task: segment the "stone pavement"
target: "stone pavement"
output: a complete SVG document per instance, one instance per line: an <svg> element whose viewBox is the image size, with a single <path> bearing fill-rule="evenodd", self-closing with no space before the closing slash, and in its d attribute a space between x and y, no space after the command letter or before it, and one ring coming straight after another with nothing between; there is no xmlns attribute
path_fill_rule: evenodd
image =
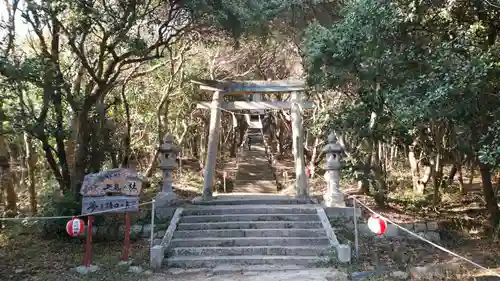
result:
<svg viewBox="0 0 500 281"><path fill-rule="evenodd" d="M151 281L170 280L183 281L307 281L347 281L348 279L347 274L341 272L330 268L313 268L309 269L301 268L292 268L285 271L283 268L274 268L270 266L261 267L255 266L255 271L248 267L237 270L219 270L221 271L213 270L204 273L203 270L171 270L166 274L158 274L146 280Z"/></svg>
<svg viewBox="0 0 500 281"><path fill-rule="evenodd" d="M236 193L277 193L277 188L272 169L269 164L267 156L263 144L253 144L250 151L246 146L243 150L243 154L240 157L238 170L236 174L233 192Z"/></svg>

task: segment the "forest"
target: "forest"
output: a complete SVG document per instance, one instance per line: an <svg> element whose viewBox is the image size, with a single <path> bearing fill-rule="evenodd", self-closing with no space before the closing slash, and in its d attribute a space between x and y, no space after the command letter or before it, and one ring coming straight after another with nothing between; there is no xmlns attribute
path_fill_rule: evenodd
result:
<svg viewBox="0 0 500 281"><path fill-rule="evenodd" d="M71 0L60 1L4 0L0 21L0 209L3 217L47 215L61 215L68 201L75 202L85 174L118 167L133 168L151 181L150 189L155 190L159 180L158 149L165 134L170 133L179 148L183 177L200 177L198 170L205 161L211 111L196 109L196 102L211 100L211 96L190 81L198 79L231 80L272 80L305 79L308 86L307 99L315 104L314 110L304 111L304 148L307 165L318 174L322 174L323 146L332 131L344 148L343 185L355 188L357 194L364 194L380 208L408 201L421 211L422 206L431 213L441 213L451 203L464 208L474 203L480 207L470 220L490 237L499 237L500 212L497 197L500 151L500 5L488 0L427 1L423 0L333 0L329 1L283 0L228 1L224 0L135 0L113 1ZM217 168L234 157L245 127L242 115L223 112ZM290 158L292 140L286 126L286 112L270 111L266 129L272 136L277 160ZM290 95L275 94L264 99L286 101ZM241 97L226 95L227 102Z"/></svg>

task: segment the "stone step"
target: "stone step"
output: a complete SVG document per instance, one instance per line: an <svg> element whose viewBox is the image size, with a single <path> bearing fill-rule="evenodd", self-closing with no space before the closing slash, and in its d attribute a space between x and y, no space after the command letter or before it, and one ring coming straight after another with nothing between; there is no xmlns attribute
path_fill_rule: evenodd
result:
<svg viewBox="0 0 500 281"><path fill-rule="evenodd" d="M239 162L239 167L243 167L247 168L252 171L259 171L263 173L268 171L270 167L268 164L269 159L266 157L256 157L254 158L248 162L247 161ZM257 166L255 165L257 162L262 165L266 165L264 166ZM242 170L240 171L244 173L248 171Z"/></svg>
<svg viewBox="0 0 500 281"><path fill-rule="evenodd" d="M236 180L234 181L241 181L245 180L250 181L264 181L269 179L273 179L273 172L270 167L269 170L264 171L260 170L247 170L244 172L237 171ZM239 169L243 169L245 168L241 168Z"/></svg>
<svg viewBox="0 0 500 281"><path fill-rule="evenodd" d="M211 215L218 215L241 214L317 214L317 211L314 205L279 205L275 206L267 205L245 205L241 206L233 206L228 208L227 206L216 206L198 207L185 209L183 212L183 216Z"/></svg>
<svg viewBox="0 0 500 281"><path fill-rule="evenodd" d="M227 215L211 215L189 216L182 216L179 223L192 223L215 222L226 222L249 221L319 221L319 216L316 214L231 214Z"/></svg>
<svg viewBox="0 0 500 281"><path fill-rule="evenodd" d="M276 185L276 182L272 176L262 176L256 175L252 176L242 175L241 178L238 174L237 178L240 178L235 180L232 182L236 185L250 184L259 186L260 185Z"/></svg>
<svg viewBox="0 0 500 281"><path fill-rule="evenodd" d="M241 170L241 173L258 172L262 174L268 173L270 169L270 167L268 164L268 158L266 157L267 158L262 158L257 162L262 165L266 165L264 166L255 166L255 159L254 161L253 159L251 163L245 162L240 162L239 165L239 169L243 168L247 168L245 170Z"/></svg>
<svg viewBox="0 0 500 281"><path fill-rule="evenodd" d="M229 195L220 195L208 201L204 201L200 196L192 200L193 204L200 205L273 205L296 204L309 204L314 202L309 198L296 198L288 196L280 195L260 195L240 193L234 194Z"/></svg>
<svg viewBox="0 0 500 281"><path fill-rule="evenodd" d="M309 270L310 267L298 265L267 265L253 265L250 270L251 274L259 272L271 273L275 272L276 274L280 274L284 271L296 271ZM243 272L249 271L249 267L246 265L240 265L236 266L229 264L220 265L210 269L213 274L232 274L236 273L240 274ZM326 268L324 270L330 270Z"/></svg>
<svg viewBox="0 0 500 281"><path fill-rule="evenodd" d="M236 222L221 222L199 223L182 223L178 224L177 229L178 231L187 230L193 230L216 229L270 229L274 228L279 229L284 229L288 228L293 229L299 229L304 228L313 229L322 228L321 222L317 221L295 221L291 222L279 221L262 221L258 222L252 221L240 221Z"/></svg>
<svg viewBox="0 0 500 281"><path fill-rule="evenodd" d="M320 246L324 246L328 247L330 241L326 235L321 237L238 237L240 238L230 237L219 238L215 237L207 238L175 238L171 240L170 248L185 247L224 247L247 246Z"/></svg>
<svg viewBox="0 0 500 281"><path fill-rule="evenodd" d="M233 191L248 192L252 192L265 193L272 194L277 193L277 189L276 185L255 185L247 184L245 185L235 185Z"/></svg>
<svg viewBox="0 0 500 281"><path fill-rule="evenodd" d="M250 181L250 180L255 181L264 181L269 179L273 179L273 172L270 167L269 170L264 171L260 170L250 170L248 169L244 172L237 171L236 181L241 181L245 180ZM239 169L245 169L243 168L239 167L241 168Z"/></svg>
<svg viewBox="0 0 500 281"><path fill-rule="evenodd" d="M278 246L251 246L249 247L180 247L173 249L168 252L168 256L232 256L255 255L301 256L323 256L329 253L329 246L290 246L286 247Z"/></svg>
<svg viewBox="0 0 500 281"><path fill-rule="evenodd" d="M327 259L316 256L275 256L253 255L251 256L212 256L208 257L202 256L201 257L195 256L183 257L185 256L176 256L164 260L169 267L192 268L212 268L221 265L231 264L235 266L246 265L261 265L265 264L270 265L300 265L312 267L319 266L324 266Z"/></svg>
<svg viewBox="0 0 500 281"><path fill-rule="evenodd" d="M173 238L189 238L230 237L322 237L326 235L325 229L225 229L223 230L197 230L179 231L175 231Z"/></svg>

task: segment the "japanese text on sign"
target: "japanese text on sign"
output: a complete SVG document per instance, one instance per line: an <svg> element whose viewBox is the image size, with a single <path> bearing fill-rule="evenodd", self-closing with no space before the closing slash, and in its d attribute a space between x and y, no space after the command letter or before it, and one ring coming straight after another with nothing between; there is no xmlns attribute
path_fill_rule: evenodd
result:
<svg viewBox="0 0 500 281"><path fill-rule="evenodd" d="M82 206L82 215L98 212L102 212L106 211L123 213L124 212L133 212L139 210L139 196L110 196L108 197L83 197Z"/></svg>
<svg viewBox="0 0 500 281"><path fill-rule="evenodd" d="M127 169L113 169L86 175L84 179L80 193L84 196L104 196L110 193L120 194L132 196L139 196L142 186L143 180L139 174Z"/></svg>

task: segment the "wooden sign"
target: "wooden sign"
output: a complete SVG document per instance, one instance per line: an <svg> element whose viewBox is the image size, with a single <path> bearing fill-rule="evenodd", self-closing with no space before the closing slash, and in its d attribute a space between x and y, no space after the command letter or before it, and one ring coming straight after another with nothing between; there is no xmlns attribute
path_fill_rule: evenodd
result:
<svg viewBox="0 0 500 281"><path fill-rule="evenodd" d="M120 259L123 261L127 261L129 257L130 239L130 229L131 225L129 212L135 212L139 210L139 196L144 180L134 171L127 169L113 169L87 175L85 175L80 192L82 195L82 215L88 215L88 221L86 243L84 261L84 266L89 267L91 263L92 255L92 231L93 215L109 213L125 213L125 228L124 251Z"/></svg>
<svg viewBox="0 0 500 281"><path fill-rule="evenodd" d="M139 196L143 182L144 182L139 174L133 171L126 169L112 169L96 173L86 175L84 179L80 193L84 196L104 196L110 194L116 194L132 196Z"/></svg>
<svg viewBox="0 0 500 281"><path fill-rule="evenodd" d="M98 212L104 212L104 211L117 213L134 212L139 210L139 196L107 196L103 197L82 197L82 215Z"/></svg>

